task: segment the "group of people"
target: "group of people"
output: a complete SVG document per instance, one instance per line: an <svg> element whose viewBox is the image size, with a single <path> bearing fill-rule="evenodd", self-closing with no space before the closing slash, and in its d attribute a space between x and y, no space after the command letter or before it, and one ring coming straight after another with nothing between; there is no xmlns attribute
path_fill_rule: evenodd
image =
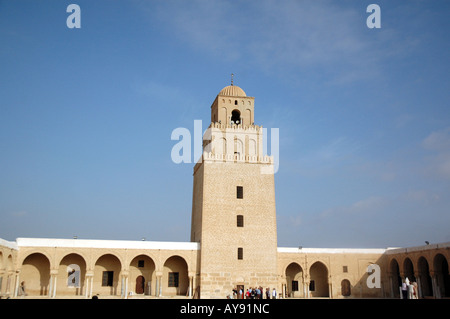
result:
<svg viewBox="0 0 450 319"><path fill-rule="evenodd" d="M401 295L402 299L418 299L418 286L416 282L410 282L410 280L406 277L404 281L402 281L401 290Z"/></svg>
<svg viewBox="0 0 450 319"><path fill-rule="evenodd" d="M265 293L262 287L253 287L255 288L250 287L244 292L242 288L234 288L233 290L232 299L277 299L277 293L275 288L273 288L271 292L270 288L266 288Z"/></svg>

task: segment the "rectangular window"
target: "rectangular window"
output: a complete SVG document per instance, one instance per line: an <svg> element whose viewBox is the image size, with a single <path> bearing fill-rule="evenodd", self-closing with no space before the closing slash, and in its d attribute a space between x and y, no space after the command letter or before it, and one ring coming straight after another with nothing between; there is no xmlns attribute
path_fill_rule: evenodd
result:
<svg viewBox="0 0 450 319"><path fill-rule="evenodd" d="M315 291L315 281L313 280L311 280L309 286L309 291Z"/></svg>
<svg viewBox="0 0 450 319"><path fill-rule="evenodd" d="M179 273L177 272L169 272L168 283L168 287L178 287L179 285Z"/></svg>
<svg viewBox="0 0 450 319"><path fill-rule="evenodd" d="M292 291L298 291L298 281L294 281L293 279L292 284Z"/></svg>
<svg viewBox="0 0 450 319"><path fill-rule="evenodd" d="M243 258L243 248L241 247L239 248L238 249L238 260L242 260Z"/></svg>
<svg viewBox="0 0 450 319"><path fill-rule="evenodd" d="M243 197L243 187L241 186L237 186L237 197L238 199L242 199Z"/></svg>
<svg viewBox="0 0 450 319"><path fill-rule="evenodd" d="M343 266L343 272L346 273L348 272L348 266Z"/></svg>
<svg viewBox="0 0 450 319"><path fill-rule="evenodd" d="M112 271L103 271L102 278L102 286L106 286L111 287L113 286L113 280L114 272Z"/></svg>
<svg viewBox="0 0 450 319"><path fill-rule="evenodd" d="M144 266L144 260L138 260L138 268L143 268Z"/></svg>
<svg viewBox="0 0 450 319"><path fill-rule="evenodd" d="M237 227L244 227L244 216L242 215L237 215Z"/></svg>

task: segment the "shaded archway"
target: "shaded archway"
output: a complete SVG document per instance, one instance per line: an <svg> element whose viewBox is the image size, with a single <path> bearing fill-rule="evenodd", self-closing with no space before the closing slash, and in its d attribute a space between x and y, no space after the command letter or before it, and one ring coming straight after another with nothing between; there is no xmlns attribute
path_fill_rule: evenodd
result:
<svg viewBox="0 0 450 319"><path fill-rule="evenodd" d="M187 293L189 284L188 271L188 266L186 262L183 257L177 256L173 256L168 258L164 264L163 270L162 285L162 293L164 296L183 295L185 296Z"/></svg>
<svg viewBox="0 0 450 319"><path fill-rule="evenodd" d="M421 297L426 298L424 297L429 297L433 296L432 281L430 274L428 262L425 257L420 257L418 261L418 270L420 281L420 287Z"/></svg>
<svg viewBox="0 0 450 319"><path fill-rule="evenodd" d="M328 271L327 267L323 263L319 262L315 262L310 268L310 281L309 290L312 297L329 297Z"/></svg>
<svg viewBox="0 0 450 319"><path fill-rule="evenodd" d="M44 255L40 253L33 253L26 257L22 264L20 275L20 282L25 284L25 293L30 296L43 296L48 294L50 278L50 263L48 258Z"/></svg>
<svg viewBox="0 0 450 319"><path fill-rule="evenodd" d="M83 294L86 270L86 263L83 257L76 253L72 253L65 256L60 262L58 272L56 293L59 295L75 295L79 296Z"/></svg>
<svg viewBox="0 0 450 319"><path fill-rule="evenodd" d="M129 279L130 283L134 283L134 286L131 286L136 294L155 295L155 264L153 260L149 256L143 255L137 256L131 261L129 271Z"/></svg>
<svg viewBox="0 0 450 319"><path fill-rule="evenodd" d="M293 262L287 266L285 273L287 286L288 297L304 297L304 281L303 270L301 266L295 262Z"/></svg>
<svg viewBox="0 0 450 319"><path fill-rule="evenodd" d="M414 269L413 264L410 258L407 257L403 262L403 271L405 279L408 278L410 282L415 282L416 280L414 273Z"/></svg>
<svg viewBox="0 0 450 319"><path fill-rule="evenodd" d="M399 265L396 259L392 259L389 267L391 286L391 291L392 297L397 298L401 297L400 296L400 292L399 288L401 285L402 281L400 276L400 272Z"/></svg>
<svg viewBox="0 0 450 319"><path fill-rule="evenodd" d="M341 295L345 297L347 297L351 296L351 285L349 280L347 279L345 279L341 281Z"/></svg>
<svg viewBox="0 0 450 319"><path fill-rule="evenodd" d="M231 117L231 124L235 124L237 125L242 124L241 121L241 115L239 110L235 109L234 109L231 114L232 114Z"/></svg>
<svg viewBox="0 0 450 319"><path fill-rule="evenodd" d="M442 254L438 254L434 257L433 266L436 277L437 284L439 291L440 297L443 298L450 297L450 282L449 267L447 259Z"/></svg>
<svg viewBox="0 0 450 319"><path fill-rule="evenodd" d="M106 254L97 259L95 264L94 271L94 275L93 294L108 295L117 295L119 290L118 288L119 284L119 280L121 271L121 264L119 259L115 256L111 254Z"/></svg>

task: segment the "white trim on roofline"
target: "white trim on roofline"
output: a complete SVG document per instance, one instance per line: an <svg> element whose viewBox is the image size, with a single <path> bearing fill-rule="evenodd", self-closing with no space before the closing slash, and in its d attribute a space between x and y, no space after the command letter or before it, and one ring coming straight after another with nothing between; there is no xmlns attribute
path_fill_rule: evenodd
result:
<svg viewBox="0 0 450 319"><path fill-rule="evenodd" d="M278 253L317 253L324 254L322 253L339 254L384 254L386 251L386 249L370 248L313 248L305 248L281 247L277 248Z"/></svg>
<svg viewBox="0 0 450 319"><path fill-rule="evenodd" d="M16 242L8 241L0 238L0 246L6 247L11 249L18 250L18 246Z"/></svg>
<svg viewBox="0 0 450 319"><path fill-rule="evenodd" d="M173 242L151 241L112 240L101 240L79 239L63 239L41 238L17 238L16 241L18 247L56 247L79 248L95 248L118 249L152 249L175 250L200 250L200 243L196 242Z"/></svg>

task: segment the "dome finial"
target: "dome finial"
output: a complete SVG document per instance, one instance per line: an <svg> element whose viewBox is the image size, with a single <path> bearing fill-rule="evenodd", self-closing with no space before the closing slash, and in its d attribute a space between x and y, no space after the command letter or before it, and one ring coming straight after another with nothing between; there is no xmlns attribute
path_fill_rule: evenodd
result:
<svg viewBox="0 0 450 319"><path fill-rule="evenodd" d="M235 85L233 83L233 79L234 75L235 74L231 73L231 86Z"/></svg>

